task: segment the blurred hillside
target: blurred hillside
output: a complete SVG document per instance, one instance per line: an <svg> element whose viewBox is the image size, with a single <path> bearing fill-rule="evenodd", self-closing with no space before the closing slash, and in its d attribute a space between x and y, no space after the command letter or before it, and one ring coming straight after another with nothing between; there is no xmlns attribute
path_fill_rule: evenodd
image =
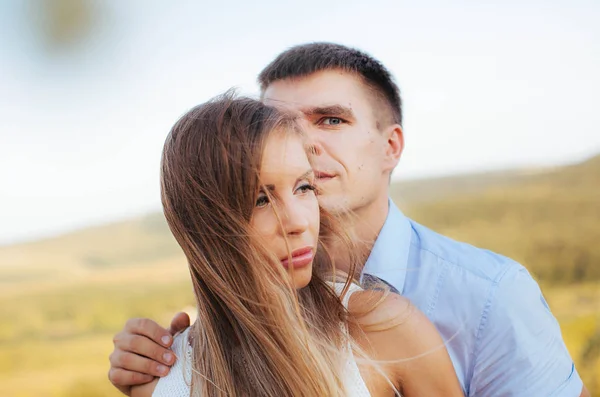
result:
<svg viewBox="0 0 600 397"><path fill-rule="evenodd" d="M193 303L185 262L160 213L140 218L86 229L50 239L0 248L0 396L117 396L106 380L107 358L112 347L111 338L129 317L148 316L167 324L172 314ZM566 342L588 387L599 393L598 375L600 370L600 161L599 155L579 164L554 169L529 171L519 170L458 176L400 183L392 186L394 199L412 219L447 235L509 256L525 264L540 281L552 309L560 322Z"/></svg>
<svg viewBox="0 0 600 397"><path fill-rule="evenodd" d="M518 170L447 177L394 183L392 187L392 197L409 216L430 228L463 241L507 255L524 264L544 283L564 283L600 280L600 202L600 155L579 164L546 170ZM135 266L167 259L181 259L180 251L170 233L161 212L122 222L94 227L50 239L0 248L0 287L7 287L13 281L24 277L22 271L26 268L38 269L35 278L49 280L67 275L57 275L56 269L68 270L71 274L85 273L94 270Z"/></svg>
<svg viewBox="0 0 600 397"><path fill-rule="evenodd" d="M579 164L545 171L528 172L520 171L492 174L488 180L482 175L467 176L395 185L394 195L407 204L407 214L417 221L442 233L463 241L504 254L524 264L544 283L556 284L600 280L600 155Z"/></svg>

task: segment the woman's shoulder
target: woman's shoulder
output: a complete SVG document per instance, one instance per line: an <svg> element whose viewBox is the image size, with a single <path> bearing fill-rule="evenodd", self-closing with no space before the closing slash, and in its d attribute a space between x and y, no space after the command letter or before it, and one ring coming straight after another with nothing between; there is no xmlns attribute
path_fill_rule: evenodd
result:
<svg viewBox="0 0 600 397"><path fill-rule="evenodd" d="M384 346L386 359L403 359L423 355L428 348L444 347L443 341L434 324L407 298L394 292L374 290L362 290L354 293L350 298L348 308L357 324L369 339L377 345Z"/></svg>
<svg viewBox="0 0 600 397"><path fill-rule="evenodd" d="M432 322L406 297L390 292L365 290L354 293L350 298L349 311L362 331L370 357L390 364L385 366L385 371L393 382L403 391L403 395L439 395L454 396L463 395L443 339Z"/></svg>
<svg viewBox="0 0 600 397"><path fill-rule="evenodd" d="M161 378L155 378L154 380L148 383L140 385L134 386L132 387L130 397L152 397L155 389L158 383Z"/></svg>
<svg viewBox="0 0 600 397"><path fill-rule="evenodd" d="M353 315L359 325L367 331L370 328L376 328L377 330L394 328L401 324L411 321L419 320L419 312L409 299L401 295L389 291L373 290L365 290L361 289L356 291L350 296L348 304L348 309ZM412 317L415 312L417 317Z"/></svg>

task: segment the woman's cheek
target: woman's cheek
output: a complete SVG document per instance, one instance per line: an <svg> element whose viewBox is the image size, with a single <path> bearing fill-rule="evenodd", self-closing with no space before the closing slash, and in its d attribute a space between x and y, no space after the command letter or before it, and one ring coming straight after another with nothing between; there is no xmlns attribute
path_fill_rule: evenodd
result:
<svg viewBox="0 0 600 397"><path fill-rule="evenodd" d="M276 230L272 217L265 213L267 211L260 211L260 213L254 215L252 219L251 224L253 228L257 233L258 237L261 239L268 248L272 243L274 239Z"/></svg>

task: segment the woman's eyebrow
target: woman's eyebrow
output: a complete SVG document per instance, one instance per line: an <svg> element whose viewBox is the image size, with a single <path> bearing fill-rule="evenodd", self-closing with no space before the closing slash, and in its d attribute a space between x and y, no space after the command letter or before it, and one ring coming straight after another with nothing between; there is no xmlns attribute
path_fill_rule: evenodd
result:
<svg viewBox="0 0 600 397"><path fill-rule="evenodd" d="M309 169L303 174L299 177L297 178L296 182L301 181L299 180L307 179L311 174L315 174L314 173L313 169Z"/></svg>
<svg viewBox="0 0 600 397"><path fill-rule="evenodd" d="M296 179L296 183L301 180L306 179L312 174L314 174L314 171L311 169L309 169L299 177ZM271 184L270 184L263 185L264 188L270 191L274 191L275 189L275 185Z"/></svg>

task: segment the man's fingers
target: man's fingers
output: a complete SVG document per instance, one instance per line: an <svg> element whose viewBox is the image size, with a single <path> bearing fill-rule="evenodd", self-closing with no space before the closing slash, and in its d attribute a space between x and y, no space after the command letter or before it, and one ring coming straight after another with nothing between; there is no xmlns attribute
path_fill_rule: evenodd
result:
<svg viewBox="0 0 600 397"><path fill-rule="evenodd" d="M131 319L126 324L124 330L114 336L114 350L110 357L111 367L108 374L110 382L124 394L131 395L131 386L145 384L152 381L157 376L165 376L169 371L169 366L175 362L175 354L167 348L172 344L173 338L169 331L163 328L153 321L148 319Z"/></svg>
<svg viewBox="0 0 600 397"><path fill-rule="evenodd" d="M127 321L124 331L127 334L135 334L144 336L154 341L156 343L169 348L172 342L172 337L168 330L165 329L152 320L144 318L135 318Z"/></svg>
<svg viewBox="0 0 600 397"><path fill-rule="evenodd" d="M169 331L172 335L174 335L179 332L190 326L190 319L188 314L184 312L178 312L174 317L171 322L170 328Z"/></svg>
<svg viewBox="0 0 600 397"><path fill-rule="evenodd" d="M111 365L111 369L120 369L132 374L135 373L145 377L149 376L152 378L156 376L165 376L169 370L168 366L142 356L128 352L119 351L117 350L111 354L109 358ZM126 383L123 385L129 385L138 384L140 383ZM143 384L148 382L139 382Z"/></svg>
<svg viewBox="0 0 600 397"><path fill-rule="evenodd" d="M111 368L109 371L108 377L111 383L121 391L125 394L129 395L131 386L139 385L151 382L155 377L148 375L130 371L120 368Z"/></svg>
<svg viewBox="0 0 600 397"><path fill-rule="evenodd" d="M113 361L112 355L115 360L123 360L124 357L128 357L122 353L134 353L133 356L142 356L147 360L154 361L158 364L171 365L175 362L175 354L169 349L163 347L152 340L144 336L121 332L115 336L114 341L115 350L111 356L111 364ZM137 368L132 368L127 365L129 361L125 362L118 361L118 365L112 365L130 370L137 370ZM125 358L125 360L132 360L131 358ZM140 371L146 373L150 372Z"/></svg>

